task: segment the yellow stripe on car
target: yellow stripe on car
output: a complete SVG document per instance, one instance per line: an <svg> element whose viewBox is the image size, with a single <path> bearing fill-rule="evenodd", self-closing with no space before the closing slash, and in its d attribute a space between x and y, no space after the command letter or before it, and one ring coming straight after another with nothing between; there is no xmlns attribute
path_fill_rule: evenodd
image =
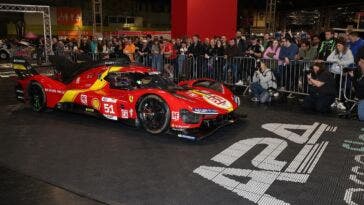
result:
<svg viewBox="0 0 364 205"><path fill-rule="evenodd" d="M90 91L94 91L99 90L103 88L107 85L107 81L104 80L104 79L109 72L117 72L121 70L123 68L121 67L110 67L102 73L100 77L87 89L75 89L66 91L61 100L59 101L62 102L74 102L75 98L81 93L87 92Z"/></svg>

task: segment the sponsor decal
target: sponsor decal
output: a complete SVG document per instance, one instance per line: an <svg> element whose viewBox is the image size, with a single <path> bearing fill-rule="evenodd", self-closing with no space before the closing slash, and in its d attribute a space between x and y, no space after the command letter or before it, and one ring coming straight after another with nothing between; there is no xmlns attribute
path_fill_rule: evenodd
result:
<svg viewBox="0 0 364 205"><path fill-rule="evenodd" d="M131 95L129 95L129 102L132 103L134 99L135 98Z"/></svg>
<svg viewBox="0 0 364 205"><path fill-rule="evenodd" d="M192 109L194 113L199 114L211 114L209 115L214 114L218 114L218 112L216 110L212 109L197 108L193 108L195 109Z"/></svg>
<svg viewBox="0 0 364 205"><path fill-rule="evenodd" d="M349 205L359 205L360 203L355 201L355 196L360 196L360 194L364 194L364 180L362 180L364 175L364 134L360 134L358 138L359 139L354 141L352 140L345 140L342 146L344 148L351 151L359 152L361 154L356 154L354 157L355 165L351 168L351 172L347 179L353 183L350 187L345 190L344 199L345 203ZM364 131L363 127L361 131Z"/></svg>
<svg viewBox="0 0 364 205"><path fill-rule="evenodd" d="M81 102L83 105L87 105L88 103L87 95L83 94L81 94L80 97Z"/></svg>
<svg viewBox="0 0 364 205"><path fill-rule="evenodd" d="M92 107L97 110L100 110L100 103L98 99L97 98L93 98L91 102Z"/></svg>
<svg viewBox="0 0 364 205"><path fill-rule="evenodd" d="M102 102L112 103L116 103L118 101L116 99L107 97L102 97L101 101L102 99Z"/></svg>
<svg viewBox="0 0 364 205"><path fill-rule="evenodd" d="M327 141L318 141L324 132L335 132L337 127L327 131L328 125L316 122L310 125L271 123L262 125L262 128L273 133L273 137L259 137L241 140L232 145L215 156L210 159L220 164L220 166L211 166L203 165L194 170L193 172L208 180L213 182L245 199L257 204L263 205L280 204L288 204L290 203L267 193L272 184L277 181L288 183L306 183L324 152L329 142ZM251 150L257 146L262 146L266 147L251 160L251 164L256 168L251 169L232 167L233 164ZM288 146L288 142L303 146L297 155L292 157L290 164L286 161L276 159ZM236 177L244 177L250 180L243 182L235 180ZM293 131L296 130L303 131L303 134L298 134Z"/></svg>
<svg viewBox="0 0 364 205"><path fill-rule="evenodd" d="M124 109L121 109L121 118L124 119L128 119L129 118L129 114L128 110Z"/></svg>
<svg viewBox="0 0 364 205"><path fill-rule="evenodd" d="M105 114L103 114L104 117L111 120L117 120L117 116Z"/></svg>
<svg viewBox="0 0 364 205"><path fill-rule="evenodd" d="M80 82L80 77L77 77L76 82L76 84L79 84Z"/></svg>
<svg viewBox="0 0 364 205"><path fill-rule="evenodd" d="M172 124L171 127L176 130L183 129L187 129L191 127L188 125L184 125Z"/></svg>
<svg viewBox="0 0 364 205"><path fill-rule="evenodd" d="M104 109L104 113L109 114L115 115L113 114L115 114L114 109L114 105L113 104L105 103L103 105Z"/></svg>
<svg viewBox="0 0 364 205"><path fill-rule="evenodd" d="M133 115L133 111L134 113L133 109L129 109L129 116L132 117Z"/></svg>
<svg viewBox="0 0 364 205"><path fill-rule="evenodd" d="M180 113L178 112L172 111L172 117L171 115L172 120L177 121L178 121L180 117Z"/></svg>
<svg viewBox="0 0 364 205"><path fill-rule="evenodd" d="M44 88L45 92L52 93L60 94L64 94L65 92L61 90L53 89L45 88L45 90Z"/></svg>
<svg viewBox="0 0 364 205"><path fill-rule="evenodd" d="M85 108L85 111L88 112L94 112L94 109L90 108Z"/></svg>
<svg viewBox="0 0 364 205"><path fill-rule="evenodd" d="M180 138L183 138L191 140L195 140L196 138L196 137L188 135L182 134L178 134L179 139Z"/></svg>

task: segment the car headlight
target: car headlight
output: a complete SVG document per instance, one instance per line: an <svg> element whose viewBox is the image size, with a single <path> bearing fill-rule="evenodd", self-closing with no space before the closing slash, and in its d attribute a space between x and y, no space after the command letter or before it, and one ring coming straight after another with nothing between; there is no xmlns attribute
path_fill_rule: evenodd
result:
<svg viewBox="0 0 364 205"><path fill-rule="evenodd" d="M197 114L191 112L185 109L181 109L183 110L180 110L180 115L183 122L187 124L198 124L200 122L201 116Z"/></svg>
<svg viewBox="0 0 364 205"><path fill-rule="evenodd" d="M239 107L241 102L240 101L240 97L234 95L234 97L233 97L235 102L236 102Z"/></svg>

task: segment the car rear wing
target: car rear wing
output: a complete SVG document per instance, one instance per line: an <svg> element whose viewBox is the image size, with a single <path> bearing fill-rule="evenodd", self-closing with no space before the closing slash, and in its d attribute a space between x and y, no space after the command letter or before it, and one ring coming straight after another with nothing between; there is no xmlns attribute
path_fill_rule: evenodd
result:
<svg viewBox="0 0 364 205"><path fill-rule="evenodd" d="M23 57L13 57L11 61L13 70L14 70L17 75L20 79L23 79L32 76L36 74L38 74L36 70L32 67L30 63L26 61Z"/></svg>

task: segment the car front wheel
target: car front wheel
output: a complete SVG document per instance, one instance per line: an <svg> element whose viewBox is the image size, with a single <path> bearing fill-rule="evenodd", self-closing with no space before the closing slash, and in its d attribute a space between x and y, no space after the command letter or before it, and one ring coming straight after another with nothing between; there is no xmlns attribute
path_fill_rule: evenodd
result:
<svg viewBox="0 0 364 205"><path fill-rule="evenodd" d="M170 114L171 116L170 110L168 106L164 100L160 97L155 95L148 95L143 98L138 105L137 111L138 113L138 118L143 128L149 133L153 134L157 134L162 133L168 130L170 121Z"/></svg>

